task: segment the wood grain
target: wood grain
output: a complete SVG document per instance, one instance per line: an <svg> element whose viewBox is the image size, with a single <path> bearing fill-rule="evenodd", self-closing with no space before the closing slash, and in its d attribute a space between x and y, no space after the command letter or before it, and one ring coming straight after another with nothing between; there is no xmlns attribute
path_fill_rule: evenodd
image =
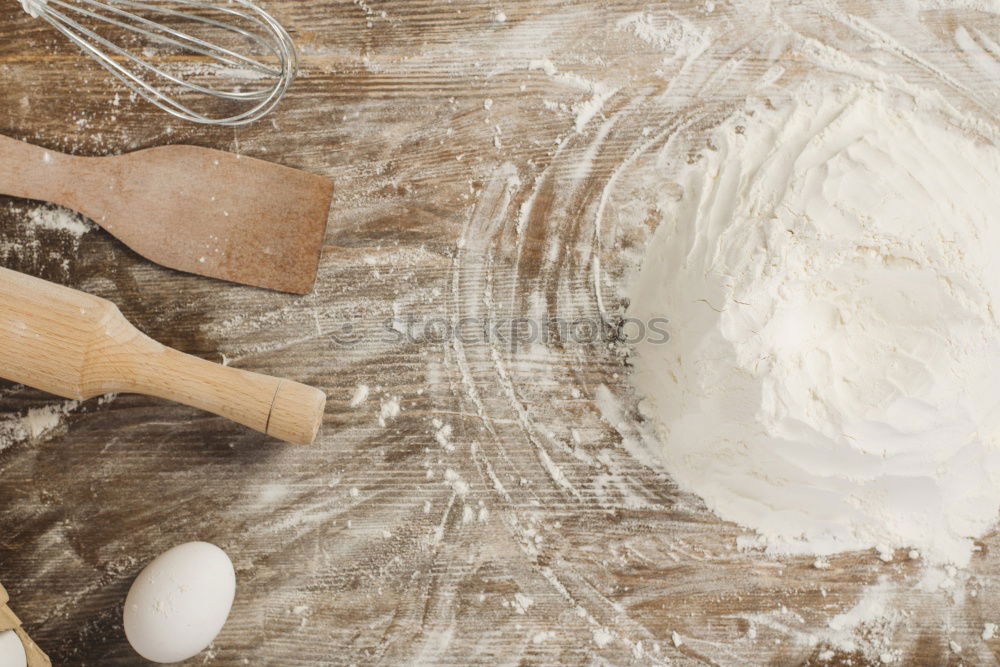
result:
<svg viewBox="0 0 1000 667"><path fill-rule="evenodd" d="M620 283L657 219L654 203L671 183L655 180L655 150L673 141L691 160L706 149L703 132L751 91L780 90L811 72L827 49L936 91L988 122L996 121L1000 81L989 65L1000 28L996 15L970 8L940 9L908 2L646 2L585 0L280 2L264 3L292 32L304 55L301 76L278 111L260 124L237 130L182 125L135 100L44 25L30 21L14 2L0 5L0 133L77 155L102 155L162 144L187 143L237 152L324 174L337 184L316 292L298 298L211 281L152 266L97 230L78 237L32 223L41 204L0 198L0 264L111 299L148 336L194 355L319 386L331 396L322 437L312 448L286 448L228 422L154 399L123 395L71 406L21 386L2 386L0 473L0 574L32 635L59 665L135 665L121 627L121 607L132 578L155 555L186 540L208 540L227 550L237 567L238 593L230 620L212 649L191 664L233 665L400 664L801 664L877 662L882 653L903 664L996 664L1000 640L982 640L983 623L1000 620L996 533L984 538L973 564L945 589L921 590L922 565L900 553L887 564L871 553L841 554L820 570L810 558L779 558L735 547L743 530L719 520L643 457L645 428L636 417L620 323ZM871 621L853 648L833 639L829 623L877 586L891 602L892 618ZM524 317L590 326L592 334L560 332L529 342L510 333ZM65 412L55 427L18 432L16 418L48 405ZM983 52L975 59L958 43L959 27ZM662 37L637 33L636 20L650 22Z"/></svg>

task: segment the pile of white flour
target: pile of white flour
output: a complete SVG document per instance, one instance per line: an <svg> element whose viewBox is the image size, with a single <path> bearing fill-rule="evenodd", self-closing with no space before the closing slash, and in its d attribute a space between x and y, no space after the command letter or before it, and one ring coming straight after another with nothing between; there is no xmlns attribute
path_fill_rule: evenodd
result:
<svg viewBox="0 0 1000 667"><path fill-rule="evenodd" d="M855 84L838 88L811 83L786 102L748 105L717 128L699 160L682 171L683 198L663 204L663 221L651 240L640 274L630 288L630 317L669 317L672 340L665 344L641 343L636 347L634 380L644 414L656 425L665 466L682 487L699 494L719 516L756 530L774 552L827 554L850 549L910 547L936 562L968 563L975 539L993 527L1000 504L1000 163L1000 150L986 139L975 140L960 116L939 98L922 98Z"/></svg>

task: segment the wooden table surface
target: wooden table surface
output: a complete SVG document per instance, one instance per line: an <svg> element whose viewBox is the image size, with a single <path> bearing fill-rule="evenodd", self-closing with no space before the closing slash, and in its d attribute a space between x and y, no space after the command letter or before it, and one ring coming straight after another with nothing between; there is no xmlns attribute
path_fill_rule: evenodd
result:
<svg viewBox="0 0 1000 667"><path fill-rule="evenodd" d="M175 121L135 99L46 25L29 19L15 2L0 3L0 132L65 152L96 156L169 143L188 143L238 152L326 175L337 187L316 291L301 298L231 285L154 267L96 228L80 235L38 224L69 215L42 204L0 197L0 264L112 299L135 324L157 340L205 358L314 384L331 396L323 432L314 447L289 447L220 419L155 399L121 395L75 404L20 386L0 384L0 576L25 627L58 665L141 665L124 638L120 614L130 582L147 561L173 545L196 539L214 542L231 554L239 588L230 620L212 648L190 664L234 665L399 664L868 664L884 659L909 664L997 664L1000 640L982 640L983 622L1000 622L999 538L988 535L968 570L944 573L943 586L919 586L923 566L900 553L888 564L871 553L844 554L818 569L811 558L777 558L736 546L746 531L717 519L655 467L627 382L627 348L616 325L623 303L619 287L657 219L654 203L671 185L655 176L667 143L694 160L713 121L751 92L780 91L842 57L935 90L991 123L1000 109L1000 21L985 2L927 3L562 0L273 0L264 4L290 29L302 52L302 73L277 113L247 128L207 128ZM575 322L577 327L527 341L517 320ZM845 612L863 621L856 631L840 630Z"/></svg>

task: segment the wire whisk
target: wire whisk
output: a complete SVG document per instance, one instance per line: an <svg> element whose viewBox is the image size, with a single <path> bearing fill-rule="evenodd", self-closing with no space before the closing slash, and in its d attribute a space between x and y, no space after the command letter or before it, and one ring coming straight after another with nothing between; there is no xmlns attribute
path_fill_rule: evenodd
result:
<svg viewBox="0 0 1000 667"><path fill-rule="evenodd" d="M247 0L229 0L225 3L194 0L172 0L165 2L126 0L19 0L27 13L50 24L136 93L171 115L193 122L228 126L245 125L263 117L280 102L294 79L299 63L290 35L273 17ZM211 108L221 106L226 110L212 114Z"/></svg>

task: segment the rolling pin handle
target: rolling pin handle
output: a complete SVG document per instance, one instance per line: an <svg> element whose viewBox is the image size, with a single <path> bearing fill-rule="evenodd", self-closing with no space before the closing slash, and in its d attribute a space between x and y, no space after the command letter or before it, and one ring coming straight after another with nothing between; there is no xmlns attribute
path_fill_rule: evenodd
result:
<svg viewBox="0 0 1000 667"><path fill-rule="evenodd" d="M327 397L324 392L316 388L288 380L282 380L276 390L265 430L267 434L284 441L295 444L309 444L314 441L322 424Z"/></svg>

